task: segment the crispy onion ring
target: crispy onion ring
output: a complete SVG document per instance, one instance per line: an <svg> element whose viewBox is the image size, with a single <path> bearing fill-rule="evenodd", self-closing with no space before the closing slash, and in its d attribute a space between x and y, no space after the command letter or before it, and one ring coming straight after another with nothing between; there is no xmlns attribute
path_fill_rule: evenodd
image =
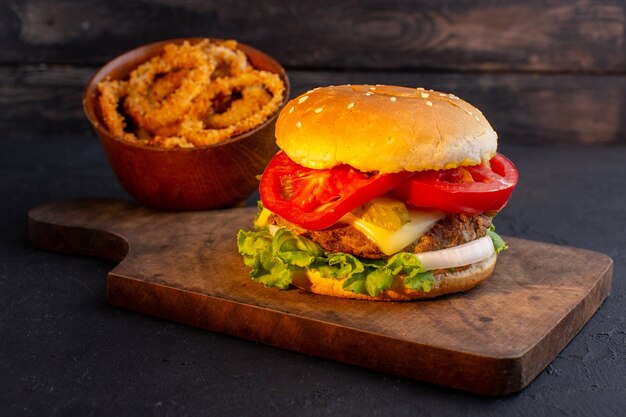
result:
<svg viewBox="0 0 626 417"><path fill-rule="evenodd" d="M115 136L132 142L137 141L137 137L133 133L125 132L126 123L123 115L118 112L118 107L121 99L127 95L127 83L123 81L117 81L106 80L98 83L98 89L100 93L99 101L102 117L105 125Z"/></svg>
<svg viewBox="0 0 626 417"><path fill-rule="evenodd" d="M205 124L212 128L224 128L237 123L243 119L249 117L258 112L272 99L272 96L263 86L255 85L253 86L244 87L241 93L242 97L238 99L232 100L228 109L221 113L215 113L208 115L205 119Z"/></svg>
<svg viewBox="0 0 626 417"><path fill-rule="evenodd" d="M176 148L174 147L183 148L193 148L194 144L189 142L186 138L182 137L170 137L156 136L150 140L147 144L153 146L168 148Z"/></svg>
<svg viewBox="0 0 626 417"><path fill-rule="evenodd" d="M210 75L215 67L215 61L203 52L209 41L205 41L192 46L187 41L180 45L169 44L164 47L164 53L141 65L131 72L128 84L128 95L125 101L125 110L143 127L149 130L171 124L182 117L192 104L194 98L200 94L210 83ZM189 70L187 76L183 78L181 85L161 102L151 103L149 96L150 89L157 75L185 69Z"/></svg>
<svg viewBox="0 0 626 417"><path fill-rule="evenodd" d="M193 45L186 42L179 45L169 44L164 47L163 53L140 65L131 72L128 81L104 81L99 84L99 102L104 123L113 135L125 140L150 146L182 148L211 145L252 129L265 121L279 109L284 97L284 83L277 74L256 70L250 65L244 52L238 49L237 41L222 41L213 43L205 40Z"/></svg>
<svg viewBox="0 0 626 417"><path fill-rule="evenodd" d="M217 44L211 44L204 50L208 55L212 56L216 59L217 63L216 67L211 77L213 79L226 76L234 77L250 70L246 55L242 51L237 48L237 41L230 40Z"/></svg>
<svg viewBox="0 0 626 417"><path fill-rule="evenodd" d="M165 74L160 77L155 79L148 92L148 98L152 106L156 106L161 101L168 97L172 93L178 89L182 84L184 80L188 75L188 70L178 70Z"/></svg>
<svg viewBox="0 0 626 417"><path fill-rule="evenodd" d="M181 125L180 134L197 146L203 146L215 144L229 137L246 131L262 123L278 109L283 98L283 85L279 75L264 71L253 71L242 74L236 78L219 78L214 80L210 89L199 97L189 113L202 116L202 110L217 94L252 86L261 85L272 94L272 98L257 111L229 126L222 128L207 128L201 118L193 118L189 115L185 117Z"/></svg>

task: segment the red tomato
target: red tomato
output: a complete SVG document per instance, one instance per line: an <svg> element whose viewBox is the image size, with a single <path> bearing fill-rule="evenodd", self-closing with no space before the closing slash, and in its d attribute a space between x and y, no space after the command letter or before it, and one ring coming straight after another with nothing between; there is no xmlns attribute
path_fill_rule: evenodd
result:
<svg viewBox="0 0 626 417"><path fill-rule="evenodd" d="M409 177L411 173L383 174L372 172L361 172L347 165L342 165L327 169L319 170L307 168L293 162L283 151L279 151L273 158L265 170L260 183L260 196L265 207L289 221L308 230L320 230L331 226L347 213L358 206L391 190Z"/></svg>
<svg viewBox="0 0 626 417"><path fill-rule="evenodd" d="M437 208L448 212L460 212L472 214L488 211L496 211L504 207L518 180L518 172L512 162L500 154L496 154L490 161L488 165L480 165L437 171L425 171L416 173L394 190L393 194L398 198L414 206L421 207Z"/></svg>

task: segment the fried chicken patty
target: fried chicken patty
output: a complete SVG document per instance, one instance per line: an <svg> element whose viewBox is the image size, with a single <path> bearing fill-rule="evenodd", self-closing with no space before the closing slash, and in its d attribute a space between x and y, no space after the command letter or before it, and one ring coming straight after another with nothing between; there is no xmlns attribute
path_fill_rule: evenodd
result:
<svg viewBox="0 0 626 417"><path fill-rule="evenodd" d="M430 230L416 241L407 247L404 251L416 253L438 250L456 246L486 236L488 229L491 225L491 217L485 214L472 215L462 214L451 214L435 224ZM307 230L290 223L276 214L272 214L268 219L268 223L280 226L285 226L297 234L312 240L329 252L342 252L365 258L376 259L385 259L390 256L383 254L376 244L364 234L349 224L339 222L329 228L317 231Z"/></svg>

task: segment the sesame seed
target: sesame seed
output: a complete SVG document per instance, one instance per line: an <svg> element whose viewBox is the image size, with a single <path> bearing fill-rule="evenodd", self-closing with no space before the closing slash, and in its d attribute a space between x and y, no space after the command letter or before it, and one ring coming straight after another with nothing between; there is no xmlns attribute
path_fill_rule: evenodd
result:
<svg viewBox="0 0 626 417"><path fill-rule="evenodd" d="M431 106L433 106L433 103L431 101L427 101L426 104L426 105Z"/></svg>
<svg viewBox="0 0 626 417"><path fill-rule="evenodd" d="M298 121L296 124L297 127L300 128L302 127L302 125L301 121Z"/></svg>
<svg viewBox="0 0 626 417"><path fill-rule="evenodd" d="M299 105L300 104L304 102L308 99L308 96L305 96L301 97L298 101Z"/></svg>
<svg viewBox="0 0 626 417"><path fill-rule="evenodd" d="M396 97L392 97L391 96L390 101L394 102L398 99Z"/></svg>
<svg viewBox="0 0 626 417"><path fill-rule="evenodd" d="M293 106L292 106L289 111L289 113L292 113L294 111L295 107Z"/></svg>
<svg viewBox="0 0 626 417"><path fill-rule="evenodd" d="M421 93L421 97L424 98L428 98L429 96L429 94L427 93Z"/></svg>
<svg viewBox="0 0 626 417"><path fill-rule="evenodd" d="M424 90L424 88L422 87L418 87L417 90Z"/></svg>
<svg viewBox="0 0 626 417"><path fill-rule="evenodd" d="M312 91L316 91L320 89L322 87L317 87L312 90Z"/></svg>
<svg viewBox="0 0 626 417"><path fill-rule="evenodd" d="M354 104L356 103L352 102L348 104L347 109L350 109L354 107L356 105Z"/></svg>
<svg viewBox="0 0 626 417"><path fill-rule="evenodd" d="M376 89L376 87L369 87L369 90L375 91Z"/></svg>
<svg viewBox="0 0 626 417"><path fill-rule="evenodd" d="M374 94L372 92L368 92L364 94L367 96L370 96Z"/></svg>
<svg viewBox="0 0 626 417"><path fill-rule="evenodd" d="M445 97L447 95L444 93L440 93L439 96Z"/></svg>
<svg viewBox="0 0 626 417"><path fill-rule="evenodd" d="M316 113L321 113L323 110L323 108L321 107L318 108L313 111Z"/></svg>
<svg viewBox="0 0 626 417"><path fill-rule="evenodd" d="M477 121L481 121L480 120L478 116L474 116Z"/></svg>

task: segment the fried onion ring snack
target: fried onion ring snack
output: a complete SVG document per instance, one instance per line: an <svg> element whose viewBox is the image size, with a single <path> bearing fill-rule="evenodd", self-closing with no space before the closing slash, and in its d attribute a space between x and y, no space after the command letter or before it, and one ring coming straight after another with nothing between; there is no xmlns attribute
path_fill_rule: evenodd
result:
<svg viewBox="0 0 626 417"><path fill-rule="evenodd" d="M198 108L192 110L192 114L196 114L200 117L186 117L183 121L180 131L181 135L196 145L201 146L209 145L220 142L227 138L249 130L263 122L276 111L282 101L282 94L283 88L282 82L277 75L264 71L249 71L238 77L219 78L214 81L205 98L201 97L197 100ZM214 98L220 94L227 94L233 91L242 91L242 98L232 101L229 110L220 114L209 115L205 124L202 116L210 113L212 109L202 106L212 103ZM271 99L263 104L263 94L254 94L250 89L257 86L272 95ZM225 118L231 123L226 126L223 122ZM210 122L217 118L216 125Z"/></svg>
<svg viewBox="0 0 626 417"><path fill-rule="evenodd" d="M278 75L253 68L243 51L239 49L236 41L210 41L206 39L192 45L186 41L180 45L168 44L163 48L163 52L140 65L131 72L127 80L104 80L98 84L100 109L105 126L118 138L134 143L168 148L177 147L183 148L212 145L253 129L264 122L277 112L284 98L285 84Z"/></svg>
<svg viewBox="0 0 626 417"><path fill-rule="evenodd" d="M132 133L125 132L126 123L124 117L117 111L118 103L123 97L127 95L127 83L123 81L108 81L99 84L100 95L99 100L103 118L106 125L115 136L131 141L137 141L137 137Z"/></svg>

